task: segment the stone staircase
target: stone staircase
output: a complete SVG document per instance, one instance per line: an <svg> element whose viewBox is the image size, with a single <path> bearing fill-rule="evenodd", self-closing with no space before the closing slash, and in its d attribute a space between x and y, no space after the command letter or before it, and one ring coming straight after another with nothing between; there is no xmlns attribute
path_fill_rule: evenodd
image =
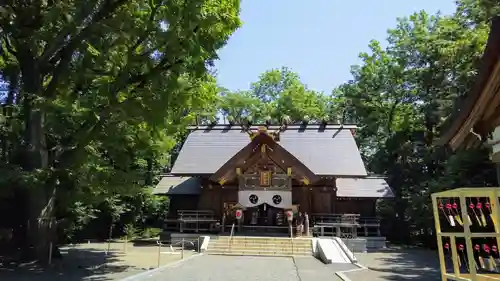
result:
<svg viewBox="0 0 500 281"><path fill-rule="evenodd" d="M231 238L228 236L221 236L217 239L211 240L208 246L206 253L216 255L258 256L313 256L312 242L312 238L293 238L295 239L276 237L248 237L234 236Z"/></svg>

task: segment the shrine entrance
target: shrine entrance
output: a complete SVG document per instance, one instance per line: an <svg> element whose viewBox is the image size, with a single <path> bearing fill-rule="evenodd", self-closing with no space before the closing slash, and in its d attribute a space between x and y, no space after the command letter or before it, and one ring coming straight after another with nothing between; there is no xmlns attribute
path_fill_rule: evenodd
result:
<svg viewBox="0 0 500 281"><path fill-rule="evenodd" d="M286 221L284 210L280 208L275 207L266 203L264 203L254 207L247 208L245 212L243 225L248 226L262 226L266 227L279 226L287 226Z"/></svg>
<svg viewBox="0 0 500 281"><path fill-rule="evenodd" d="M244 211L244 215L241 224L240 233L241 235L272 236L289 236L289 228L286 216L285 210L263 202L262 204L251 207L247 207Z"/></svg>

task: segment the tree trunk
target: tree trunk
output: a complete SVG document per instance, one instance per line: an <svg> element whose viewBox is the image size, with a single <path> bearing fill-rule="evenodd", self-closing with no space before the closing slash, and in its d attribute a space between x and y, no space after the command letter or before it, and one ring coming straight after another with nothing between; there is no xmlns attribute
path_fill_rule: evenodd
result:
<svg viewBox="0 0 500 281"><path fill-rule="evenodd" d="M55 175L51 175L47 181L37 181L35 186L31 186L27 188L26 198L28 209L28 217L26 223L27 241L28 258L44 261L48 259L50 243L56 243L55 239L56 229L54 216L55 212L56 188L55 186L56 182ZM38 110L29 110L30 114L26 117L26 128L25 137L28 141L25 150L24 168L28 171L33 171L39 169L44 170L48 172L48 155L45 143L45 135L43 129L43 118L42 113ZM25 103L26 108L32 105Z"/></svg>
<svg viewBox="0 0 500 281"><path fill-rule="evenodd" d="M148 157L147 160L147 171L145 185L147 186L151 186L153 183L153 161L152 157Z"/></svg>
<svg viewBox="0 0 500 281"><path fill-rule="evenodd" d="M23 95L22 112L24 119L24 140L22 165L24 170L28 172L43 171L49 173L48 158L48 153L46 145L44 126L44 114L34 101L40 96L43 89L41 75L38 70L36 61L30 58L28 51L21 66L23 80L22 87ZM49 248L52 243L56 243L55 239L56 229L54 216L55 212L56 186L57 181L54 174L49 174L45 180L38 174L39 180L35 182L35 186L27 186L25 190L25 198L28 209L25 225L26 234L25 249L25 257L31 259L42 261L47 261L49 254Z"/></svg>
<svg viewBox="0 0 500 281"><path fill-rule="evenodd" d="M5 128L7 129L2 135L2 139L1 141L2 145L1 152L2 150L2 155L1 159L6 163L10 162L11 154L12 150L10 146L12 136L10 135L13 133L9 133L11 128L12 109L14 101L14 97L18 89L19 81L19 75L17 71L9 73L8 78L9 83L7 97L4 105L3 106L2 113L5 118Z"/></svg>

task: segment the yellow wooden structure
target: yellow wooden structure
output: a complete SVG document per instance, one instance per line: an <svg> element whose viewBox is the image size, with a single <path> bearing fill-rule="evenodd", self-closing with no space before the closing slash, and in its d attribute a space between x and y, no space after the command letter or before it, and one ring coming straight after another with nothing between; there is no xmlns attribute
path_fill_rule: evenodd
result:
<svg viewBox="0 0 500 281"><path fill-rule="evenodd" d="M484 273L480 271L480 267L477 263L474 255L475 249L473 247L472 239L483 238L495 238L496 244L495 249L500 246L500 224L499 220L500 216L500 205L499 201L500 191L499 187L490 188L461 188L432 194L432 200L436 232L442 281L452 280L469 281L500 280L500 272L492 272ZM493 224L494 231L488 232L472 232L470 228L473 223L471 219L467 203L475 198L482 198L488 202L490 220ZM453 205L457 209L455 214L463 226L463 232L452 232L442 231L441 218L440 203L442 207L442 200L451 200L456 200L460 203ZM445 257L445 251L443 243L443 239L449 239L450 245L453 268L452 272L447 272ZM465 239L465 246L462 253L468 273L461 272L460 268L461 258L456 246L456 239ZM471 212L476 212L473 208ZM443 216L448 216L445 212Z"/></svg>

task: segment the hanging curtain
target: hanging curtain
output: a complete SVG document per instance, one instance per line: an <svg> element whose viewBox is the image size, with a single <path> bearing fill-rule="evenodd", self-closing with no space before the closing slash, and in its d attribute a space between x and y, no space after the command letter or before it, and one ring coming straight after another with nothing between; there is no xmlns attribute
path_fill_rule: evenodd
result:
<svg viewBox="0 0 500 281"><path fill-rule="evenodd" d="M272 206L279 208L289 208L292 204L292 196L291 191L274 191L252 190L238 191L238 200L241 205L245 207L254 207L265 203Z"/></svg>

